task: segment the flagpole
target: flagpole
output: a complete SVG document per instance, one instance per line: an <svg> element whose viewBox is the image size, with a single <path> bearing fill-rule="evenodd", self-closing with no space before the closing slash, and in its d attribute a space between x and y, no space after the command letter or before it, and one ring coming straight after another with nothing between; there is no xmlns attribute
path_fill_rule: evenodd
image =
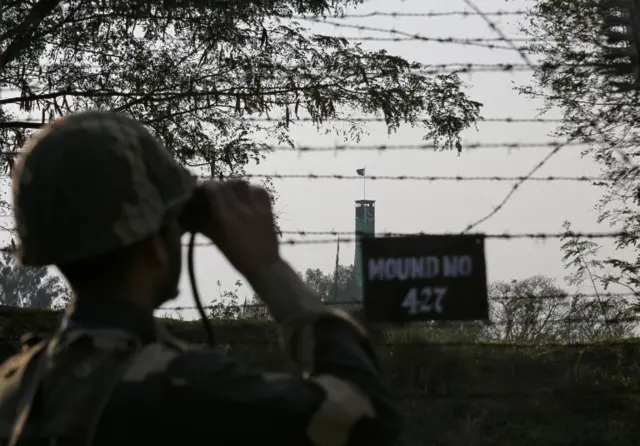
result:
<svg viewBox="0 0 640 446"><path fill-rule="evenodd" d="M363 200L367 199L366 198L366 167L363 173Z"/></svg>
<svg viewBox="0 0 640 446"><path fill-rule="evenodd" d="M338 278L339 260L340 238L338 235L337 243L337 247L335 263L334 276L334 280L332 294L332 300L334 303L337 302L338 292Z"/></svg>

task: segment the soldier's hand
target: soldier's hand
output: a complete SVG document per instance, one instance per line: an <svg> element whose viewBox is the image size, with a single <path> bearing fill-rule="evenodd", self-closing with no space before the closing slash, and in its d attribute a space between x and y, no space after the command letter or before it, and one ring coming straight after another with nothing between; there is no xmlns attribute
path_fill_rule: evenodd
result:
<svg viewBox="0 0 640 446"><path fill-rule="evenodd" d="M209 200L212 213L211 218L211 228L202 232L213 241L238 271L250 280L261 272L265 268L279 260L279 245L270 198L268 193L264 188L253 186L244 181L234 180L226 182L207 181L203 186Z"/></svg>

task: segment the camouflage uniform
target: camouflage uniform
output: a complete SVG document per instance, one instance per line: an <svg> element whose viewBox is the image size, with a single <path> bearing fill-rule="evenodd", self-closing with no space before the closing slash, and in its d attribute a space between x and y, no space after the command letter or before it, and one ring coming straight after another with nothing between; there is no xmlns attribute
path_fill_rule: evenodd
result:
<svg viewBox="0 0 640 446"><path fill-rule="evenodd" d="M80 299L68 311L59 330L49 340L26 339L22 351L0 366L0 442L4 445L126 445L130 444L309 445L325 446L392 445L398 436L399 421L365 332L350 316L324 308L288 264L278 261L252 283L282 326L283 344L291 360L299 366L299 374L268 374L245 371L225 354L211 349L190 347L168 335L149 314L119 299L107 302ZM14 203L20 240L19 258L25 265L46 265L80 261L132 243L158 230L168 214L178 212L194 191L195 181L143 127L128 119L108 113L88 112L66 118L38 133L15 168Z"/></svg>

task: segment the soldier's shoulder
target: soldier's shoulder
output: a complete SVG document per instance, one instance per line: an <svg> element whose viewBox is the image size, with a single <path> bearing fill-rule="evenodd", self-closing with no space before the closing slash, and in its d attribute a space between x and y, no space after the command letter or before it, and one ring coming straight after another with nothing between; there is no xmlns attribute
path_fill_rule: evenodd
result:
<svg viewBox="0 0 640 446"><path fill-rule="evenodd" d="M139 383L150 380L156 377L168 378L173 382L181 382L185 380L195 382L197 377L225 367L230 363L226 349L211 349L203 346L183 345L179 348L174 345L159 342L147 345L134 356L122 377L122 381L126 383Z"/></svg>

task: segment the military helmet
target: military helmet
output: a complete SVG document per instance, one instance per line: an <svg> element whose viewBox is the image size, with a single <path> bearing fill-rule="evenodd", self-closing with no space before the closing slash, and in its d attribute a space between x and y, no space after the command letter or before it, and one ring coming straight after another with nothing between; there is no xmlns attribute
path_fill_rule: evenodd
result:
<svg viewBox="0 0 640 446"><path fill-rule="evenodd" d="M18 159L13 171L13 207L20 244L17 257L22 264L28 266L61 265L101 255L139 241L159 230L169 215L179 211L192 195L197 181L144 126L129 118L112 112L89 111L68 116L55 121L39 132L29 141Z"/></svg>

